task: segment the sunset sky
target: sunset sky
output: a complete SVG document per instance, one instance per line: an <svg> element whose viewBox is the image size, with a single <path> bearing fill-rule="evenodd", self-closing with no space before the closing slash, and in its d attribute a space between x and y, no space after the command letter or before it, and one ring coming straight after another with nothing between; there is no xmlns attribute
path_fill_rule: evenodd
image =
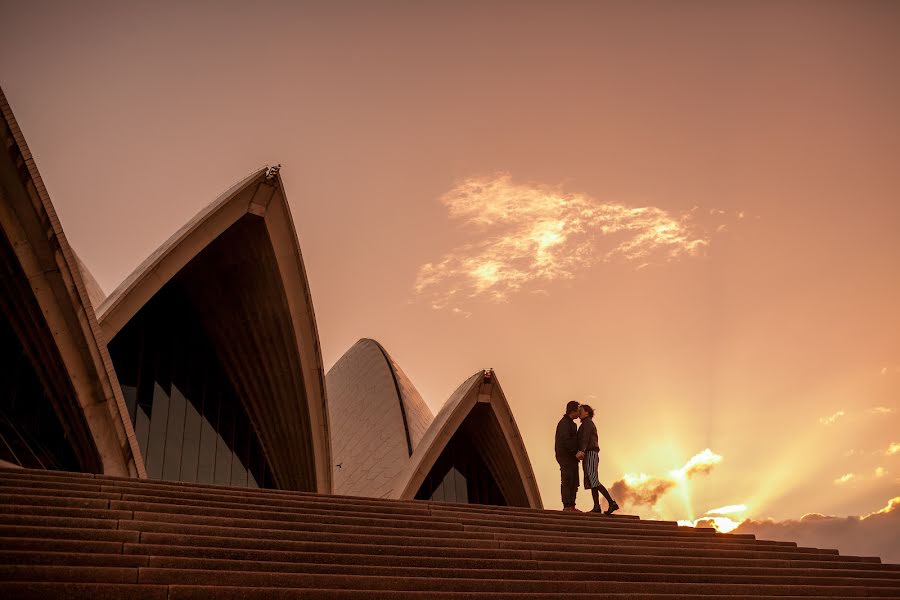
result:
<svg viewBox="0 0 900 600"><path fill-rule="evenodd" d="M629 501L627 513L687 521L715 515L725 529L744 519L796 520L807 514L890 517L897 563L900 558L900 500L900 449L900 3L896 2L282 2L1 2L0 82L21 125L72 245L108 293L175 230L233 183L262 165L280 163L309 276L327 370L359 337L376 337L403 367L435 413L458 384L479 368L494 367L517 418L547 507L559 506L559 481L551 439L566 400L593 404L601 437L601 479Z"/></svg>

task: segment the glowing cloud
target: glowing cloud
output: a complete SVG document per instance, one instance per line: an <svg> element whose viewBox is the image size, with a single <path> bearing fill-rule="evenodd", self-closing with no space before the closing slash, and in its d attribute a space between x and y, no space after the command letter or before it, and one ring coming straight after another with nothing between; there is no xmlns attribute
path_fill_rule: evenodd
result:
<svg viewBox="0 0 900 600"><path fill-rule="evenodd" d="M845 484L850 482L856 479L856 476L852 473L847 473L833 481L834 484L839 485Z"/></svg>
<svg viewBox="0 0 900 600"><path fill-rule="evenodd" d="M633 262L639 268L653 263L668 262L699 254L710 240L694 230L692 213L673 215L657 207L630 207L619 203L603 202L583 194L564 193L561 189L535 184L518 184L505 172L491 176L465 179L440 198L452 219L458 220L473 233L474 241L456 248L438 261L424 264L419 268L415 285L416 295L429 297L434 308L442 308L465 298L481 297L501 302L531 283L568 279L599 260ZM601 248L600 237L607 241Z"/></svg>
<svg viewBox="0 0 900 600"><path fill-rule="evenodd" d="M672 477L679 480L688 479L697 474L708 474L714 466L722 462L723 458L708 448L694 456L679 470L671 472Z"/></svg>
<svg viewBox="0 0 900 600"><path fill-rule="evenodd" d="M709 449L705 449L691 458L682 468L670 472L670 477L653 477L643 473L639 475L627 474L613 484L610 489L613 497L633 506L644 505L652 508L659 500L663 496L682 481L689 479L696 475L704 475L709 473L715 465L722 462L723 458Z"/></svg>
<svg viewBox="0 0 900 600"><path fill-rule="evenodd" d="M887 562L900 562L900 545L896 544L900 537L900 496L891 499L884 508L862 517L855 516L845 517L827 516L819 514L808 514L797 520L775 521L771 519L761 521L745 520L734 532L756 534L758 538L787 541L796 541L798 545L825 548L837 548L844 554L870 556L879 556Z"/></svg>
<svg viewBox="0 0 900 600"><path fill-rule="evenodd" d="M722 533L728 533L740 526L740 522L731 519L727 517L703 517L692 521L690 520L677 520L678 525L682 526L700 528L712 528Z"/></svg>
<svg viewBox="0 0 900 600"><path fill-rule="evenodd" d="M878 466L875 470L874 474L876 478L880 478L885 476L887 474L887 470L883 467Z"/></svg>
<svg viewBox="0 0 900 600"><path fill-rule="evenodd" d="M823 417L819 419L820 423L827 426L833 425L837 420L846 415L845 414L844 410L840 410L828 417Z"/></svg>
<svg viewBox="0 0 900 600"><path fill-rule="evenodd" d="M890 456L900 453L900 443L896 442L891 443L885 452L885 454Z"/></svg>

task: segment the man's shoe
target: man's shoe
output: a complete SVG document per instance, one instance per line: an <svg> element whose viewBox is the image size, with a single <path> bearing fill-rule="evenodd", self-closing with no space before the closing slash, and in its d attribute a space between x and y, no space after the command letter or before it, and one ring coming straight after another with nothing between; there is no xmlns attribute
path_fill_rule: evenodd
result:
<svg viewBox="0 0 900 600"><path fill-rule="evenodd" d="M614 501L610 504L610 505L605 514L610 515L621 507Z"/></svg>

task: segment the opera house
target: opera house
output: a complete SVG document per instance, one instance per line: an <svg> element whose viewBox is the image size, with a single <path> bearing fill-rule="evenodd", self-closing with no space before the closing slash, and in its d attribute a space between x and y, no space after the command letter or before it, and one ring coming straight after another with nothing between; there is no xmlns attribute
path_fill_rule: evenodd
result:
<svg viewBox="0 0 900 600"><path fill-rule="evenodd" d="M497 378L491 371L480 371L464 381L435 418L407 376L377 341L363 339L346 353L325 377L312 299L292 217L278 168L262 168L224 192L145 260L108 298L69 244L24 139L4 98L3 204L1 213L3 266L2 325L3 362L0 460L15 466L164 480L404 499L438 499L484 504L541 507L541 500L523 442Z"/></svg>
<svg viewBox="0 0 900 600"><path fill-rule="evenodd" d="M22 134L0 90L2 152L0 170L0 597L18 600L336 600L502 600L594 598L815 597L900 596L900 565L777 541L625 515L604 516L544 510L528 455L496 373L483 369L466 378L434 414L385 347L371 339L361 339L325 374L310 289L279 168L261 168L225 192L171 237L106 298L70 245Z"/></svg>

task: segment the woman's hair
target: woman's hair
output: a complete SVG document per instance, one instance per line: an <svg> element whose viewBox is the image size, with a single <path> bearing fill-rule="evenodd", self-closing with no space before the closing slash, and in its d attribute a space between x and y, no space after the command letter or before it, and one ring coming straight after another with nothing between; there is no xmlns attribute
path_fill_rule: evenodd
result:
<svg viewBox="0 0 900 600"><path fill-rule="evenodd" d="M594 410L590 405L584 404L580 404L580 408L587 412L589 418L593 418L594 416Z"/></svg>

